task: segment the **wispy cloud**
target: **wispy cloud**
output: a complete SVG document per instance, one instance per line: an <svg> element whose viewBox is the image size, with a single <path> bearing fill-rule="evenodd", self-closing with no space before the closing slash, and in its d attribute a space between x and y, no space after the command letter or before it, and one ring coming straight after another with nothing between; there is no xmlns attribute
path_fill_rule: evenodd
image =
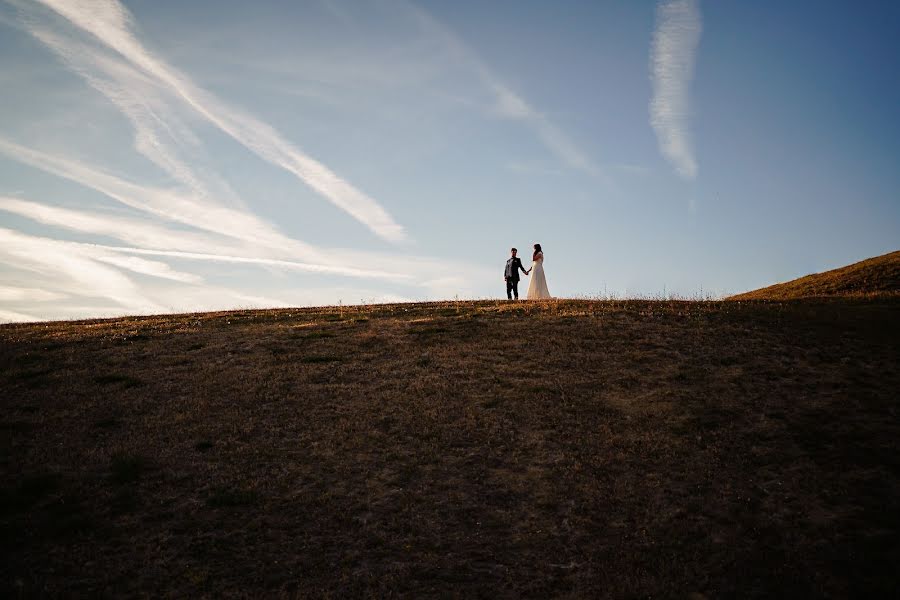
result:
<svg viewBox="0 0 900 600"><path fill-rule="evenodd" d="M132 256L103 255L95 257L98 261L116 266L120 268L140 274L187 283L191 283L195 284L203 282L203 278L194 274L176 271L168 264L158 261L152 261Z"/></svg>
<svg viewBox="0 0 900 600"><path fill-rule="evenodd" d="M234 255L235 247L216 241L205 235L187 232L177 232L139 220L63 208L15 198L0 196L0 210L19 215L44 224L80 232L111 237L135 244L137 248L96 244L78 244L84 248L94 248L108 251L171 257L215 262L254 264L264 266L279 267L298 271L351 277L403 281L412 279L408 274L377 269L356 268L338 264L321 264L251 255L259 250L248 246L241 247L250 255ZM199 282L199 278L191 275L181 274L173 275L162 263L144 264L134 259L106 257L99 260L137 272L192 283Z"/></svg>
<svg viewBox="0 0 900 600"><path fill-rule="evenodd" d="M302 255L314 260L324 259L319 252L310 245L293 239L278 232L274 227L248 212L218 205L176 189L160 188L128 181L75 160L29 148L0 137L0 152L20 162L70 180L97 191L125 205L154 215L160 218L180 223L255 245L261 246L294 256Z"/></svg>
<svg viewBox="0 0 900 600"><path fill-rule="evenodd" d="M161 311L161 307L145 297L134 282L115 267L97 262L98 252L87 251L78 244L29 235L0 227L0 262L15 265L16 269L30 271L44 277L45 281L56 289L70 295L107 298L126 308L137 311Z"/></svg>
<svg viewBox="0 0 900 600"><path fill-rule="evenodd" d="M20 312L2 309L0 309L0 323L11 322L31 322L44 320L40 318L29 314Z"/></svg>
<svg viewBox="0 0 900 600"><path fill-rule="evenodd" d="M116 0L36 0L41 4L49 8L78 28L90 34L163 86L211 123L265 160L292 173L317 192L362 223L382 238L396 242L406 239L406 233L380 204L345 180L326 166L300 150L280 135L275 129L252 116L225 103L196 85L186 76L147 49L134 34L131 13ZM66 47L56 48L65 52Z"/></svg>
<svg viewBox="0 0 900 600"><path fill-rule="evenodd" d="M52 256L61 252L68 252L69 256L76 259L74 263L70 260L61 262L56 270L74 279L80 281L81 272L90 261L112 265L120 269L143 275L185 283L197 284L203 282L203 278L193 274L175 270L168 264L132 256L122 256L119 251L128 249L86 243L65 241L31 235L0 228L0 256L5 255L17 258L16 268L35 271L48 274L47 258L43 255L24 256L24 248L41 251ZM55 293L40 289L19 288L19 292L27 295L28 299L36 301L49 299L48 295ZM134 290L136 299L137 289L128 278L111 277L100 282L112 280L122 284L122 289ZM97 274L109 274L104 268L88 268L87 272ZM103 287L92 291L92 295L103 294ZM92 267L103 267L103 265L92 265ZM83 288L79 288L81 294L84 295ZM49 267L49 271L53 271L54 267Z"/></svg>
<svg viewBox="0 0 900 600"><path fill-rule="evenodd" d="M0 286L0 301L32 301L36 302L49 301L61 299L67 296L60 293L38 288L5 286Z"/></svg>
<svg viewBox="0 0 900 600"><path fill-rule="evenodd" d="M167 227L150 222L147 218L139 219L72 209L4 196L0 196L0 210L21 216L39 223L76 232L114 238L138 247L171 249L191 252L220 253L234 252L235 247L234 240L200 231L172 230Z"/></svg>
<svg viewBox="0 0 900 600"><path fill-rule="evenodd" d="M70 36L53 33L48 29L29 24L27 28L31 34L56 53L65 64L110 101L131 123L135 132L134 146L136 150L197 196L207 201L240 206L240 199L227 183L210 169L204 169L201 174L181 155L190 150L190 163L196 166L200 161L201 142L190 128L184 123L158 86L157 82L126 62L89 44L82 43Z"/></svg>
<svg viewBox="0 0 900 600"><path fill-rule="evenodd" d="M31 35L98 94L68 95L51 117L67 116L66 128L50 127L42 117L39 126L0 136L0 155L101 193L87 210L74 200L82 194L52 196L53 204L18 197L47 194L31 189L0 197L0 214L13 214L45 226L39 236L0 227L0 305L12 321L38 317L65 318L249 306L324 303L336 301L404 300L443 297L474 297L485 281L494 281L495 271L460 261L408 254L404 248L386 251L318 247L293 238L249 209L228 182L238 175L215 172L212 141L224 132L268 162L288 170L387 240L404 240L405 232L380 205L292 144L271 127L205 91L142 44L129 11L115 0L6 0L18 9L16 26ZM579 151L537 111L507 87L465 46L447 50L455 42L432 41L427 32L400 18L404 30L426 52L398 77L386 77L381 86L392 94L400 85L421 85L448 70L476 84L480 110L529 124L558 158L571 167L579 162ZM132 126L134 150L153 164L134 163L127 144L115 147L116 158L101 158L109 147L78 144L75 153L69 144L87 129L103 130L103 141L117 141L110 123L102 120L111 106ZM371 72L397 74L387 66L393 61L405 63L408 47L404 43L365 64L358 64L342 75L352 80L380 60L386 69ZM371 280L334 288L334 277ZM214 282L248 277L230 289ZM254 271L232 265L256 266L269 271L261 279ZM291 290L294 274L302 275L303 287ZM265 290L274 277L279 285Z"/></svg>
<svg viewBox="0 0 900 600"><path fill-rule="evenodd" d="M569 167L583 171L593 175L601 175L601 171L585 153L560 129L548 118L536 109L519 94L512 90L472 49L451 30L423 9L409 2L402 2L422 28L446 47L448 54L472 70L493 99L492 112L501 117L522 122L530 128L549 151Z"/></svg>
<svg viewBox="0 0 900 600"><path fill-rule="evenodd" d="M172 230L140 220L48 205L23 199L0 196L0 210L21 216L43 224L74 231L119 239L135 245L131 247L99 244L69 243L84 250L95 249L109 252L177 258L208 262L244 264L281 268L293 271L359 278L400 282L417 286L430 287L427 277L436 272L452 269L483 275L477 267L420 257L343 250L315 251L330 256L330 262L320 264L295 260L288 260L257 254L259 247L247 246L233 247L204 234ZM123 263L106 259L106 262L129 268ZM235 254L234 250L243 250L246 254ZM186 282L191 277L180 277Z"/></svg>
<svg viewBox="0 0 900 600"><path fill-rule="evenodd" d="M702 29L701 16L697 0L662 0L657 9L657 22L651 45L650 65L653 96L650 105L650 122L656 133L661 152L672 164L679 175L687 179L693 179L698 171L693 151L688 123L690 112L689 86L692 79L696 52Z"/></svg>
<svg viewBox="0 0 900 600"><path fill-rule="evenodd" d="M324 265L285 260L243 256L224 255L174 251L95 245L90 246L104 250L136 254L173 257L205 261L250 264L266 266L280 267L312 273L337 275L378 279L401 280L408 280L412 279L410 275L374 270L359 269L348 267Z"/></svg>

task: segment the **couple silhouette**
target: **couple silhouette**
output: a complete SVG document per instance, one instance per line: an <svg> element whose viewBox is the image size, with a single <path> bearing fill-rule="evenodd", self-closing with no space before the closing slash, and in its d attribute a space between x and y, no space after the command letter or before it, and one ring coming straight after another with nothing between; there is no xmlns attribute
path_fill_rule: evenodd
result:
<svg viewBox="0 0 900 600"><path fill-rule="evenodd" d="M526 270L517 256L517 251L516 247L511 248L511 257L507 260L504 273L504 279L506 283L506 291L508 299L519 299L518 284L520 280L519 271L528 277L534 270L534 275L531 279L528 288L526 298L530 300L547 299L551 298L548 288L543 267L543 252L540 244L536 243L534 247L532 268Z"/></svg>

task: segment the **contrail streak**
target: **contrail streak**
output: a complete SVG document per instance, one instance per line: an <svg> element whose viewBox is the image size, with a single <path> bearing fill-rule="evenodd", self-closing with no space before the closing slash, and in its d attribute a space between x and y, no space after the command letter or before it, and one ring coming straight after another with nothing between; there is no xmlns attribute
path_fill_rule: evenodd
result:
<svg viewBox="0 0 900 600"><path fill-rule="evenodd" d="M689 85L692 78L696 51L702 29L701 17L697 0L667 0L660 3L657 13L657 27L654 33L651 48L651 78L653 90L653 97L650 103L650 122L657 135L660 150L683 178L690 179L696 178L697 166L692 147L688 124L690 110Z"/></svg>
<svg viewBox="0 0 900 600"><path fill-rule="evenodd" d="M292 173L312 188L386 240L398 242L407 238L404 229L374 200L340 177L326 166L300 151L268 125L227 105L195 85L185 76L156 57L133 35L131 24L132 16L117 0L37 0L120 54L143 71L165 85L198 113L227 134L265 160Z"/></svg>

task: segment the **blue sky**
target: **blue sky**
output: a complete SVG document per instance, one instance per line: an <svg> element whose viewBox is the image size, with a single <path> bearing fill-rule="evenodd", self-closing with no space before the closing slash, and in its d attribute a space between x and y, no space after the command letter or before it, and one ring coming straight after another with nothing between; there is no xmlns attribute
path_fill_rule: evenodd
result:
<svg viewBox="0 0 900 600"><path fill-rule="evenodd" d="M0 320L13 321L215 309L503 296L502 266L513 244L527 255L534 241L544 245L549 288L557 296L736 293L891 251L900 247L900 8L893 2L620 1L616 2L436 1L179 2L166 0L0 0Z"/></svg>

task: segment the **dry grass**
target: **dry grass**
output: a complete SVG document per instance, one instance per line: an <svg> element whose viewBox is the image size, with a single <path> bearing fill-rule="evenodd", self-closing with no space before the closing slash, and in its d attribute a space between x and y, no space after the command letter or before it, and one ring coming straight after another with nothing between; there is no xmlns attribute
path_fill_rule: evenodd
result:
<svg viewBox="0 0 900 600"><path fill-rule="evenodd" d="M796 302L485 302L216 313L0 327L0 385L2 389L2 588L7 596L299 596L682 597L694 593L715 597L884 597L896 591L900 517L900 423L898 419L900 304L895 298Z"/></svg>
<svg viewBox="0 0 900 600"><path fill-rule="evenodd" d="M785 300L816 297L843 296L868 297L900 297L900 250L880 256L868 259L843 267L825 272L811 275L731 297L735 300Z"/></svg>

